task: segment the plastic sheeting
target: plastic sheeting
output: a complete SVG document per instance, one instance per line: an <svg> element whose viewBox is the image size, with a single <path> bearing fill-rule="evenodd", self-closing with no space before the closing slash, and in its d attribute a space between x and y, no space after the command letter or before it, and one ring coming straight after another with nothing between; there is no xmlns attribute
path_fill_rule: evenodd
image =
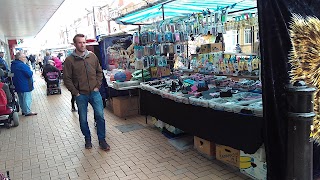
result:
<svg viewBox="0 0 320 180"><path fill-rule="evenodd" d="M224 8L229 6L229 12L234 12L250 8L253 8L257 6L256 0L210 0L201 1L197 0L177 0L173 1L170 1L164 4L164 8L165 18L177 17L178 16L185 17L194 13L198 13L208 9L212 12L220 8ZM136 11L115 19L116 22L124 24L142 23L148 20L153 18L162 17L162 4L158 4L156 5Z"/></svg>

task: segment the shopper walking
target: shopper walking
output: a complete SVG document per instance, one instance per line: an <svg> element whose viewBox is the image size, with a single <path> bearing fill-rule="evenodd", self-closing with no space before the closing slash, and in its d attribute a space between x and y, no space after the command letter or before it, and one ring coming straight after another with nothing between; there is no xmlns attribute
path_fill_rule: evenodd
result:
<svg viewBox="0 0 320 180"><path fill-rule="evenodd" d="M51 57L49 52L46 52L46 56L44 56L43 62L43 66L44 66L49 62L47 61L52 59L52 57Z"/></svg>
<svg viewBox="0 0 320 180"><path fill-rule="evenodd" d="M22 111L22 115L29 116L37 115L37 113L31 111L32 96L31 93L34 88L33 83L33 73L29 66L25 63L27 63L27 59L25 54L18 52L17 52L15 56L15 60L13 62L12 60L11 68L11 72L14 73L13 82L14 86L19 98L19 103Z"/></svg>
<svg viewBox="0 0 320 180"><path fill-rule="evenodd" d="M0 65L4 66L2 67L1 68L6 71L10 71L10 70L6 61L5 60L4 58L3 60L4 54L4 52L0 52Z"/></svg>
<svg viewBox="0 0 320 180"><path fill-rule="evenodd" d="M85 148L89 149L92 148L91 135L87 119L87 114L88 102L92 105L97 125L97 132L99 143L100 148L106 151L110 149L110 147L105 140L105 122L103 110L103 104L99 89L102 83L102 79L103 73L97 57L96 55L86 49L86 40L84 34L76 34L73 39L74 45L76 49L71 55L67 57L64 63L63 73L63 77L64 83L67 88L72 94L76 96L76 102L78 110L80 125L81 130L85 138Z"/></svg>

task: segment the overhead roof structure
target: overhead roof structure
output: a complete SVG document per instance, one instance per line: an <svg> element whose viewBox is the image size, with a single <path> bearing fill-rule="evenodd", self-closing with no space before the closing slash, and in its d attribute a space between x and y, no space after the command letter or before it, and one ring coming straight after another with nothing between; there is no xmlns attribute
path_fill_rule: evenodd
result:
<svg viewBox="0 0 320 180"><path fill-rule="evenodd" d="M160 1L160 3L152 5L151 7L144 7L135 11L128 13L114 19L117 23L122 24L132 24L143 23L151 19L161 17L163 16L163 11L166 18L181 16L187 16L193 13L199 13L203 11L208 9L212 12L220 8L224 8L229 7L229 13L232 13L244 10L251 10L257 7L257 3L256 0L201 0L203 1L197 0L170 0L166 1Z"/></svg>
<svg viewBox="0 0 320 180"><path fill-rule="evenodd" d="M65 0L1 0L0 7L0 34L4 34L8 39L15 39L29 37L33 37L38 34L38 33L46 24L49 20L54 14L64 1Z"/></svg>

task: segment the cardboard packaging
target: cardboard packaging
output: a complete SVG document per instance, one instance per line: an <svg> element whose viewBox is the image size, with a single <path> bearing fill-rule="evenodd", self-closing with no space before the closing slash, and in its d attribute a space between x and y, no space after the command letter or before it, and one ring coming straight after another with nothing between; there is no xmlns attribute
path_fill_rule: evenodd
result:
<svg viewBox="0 0 320 180"><path fill-rule="evenodd" d="M211 142L204 139L200 138L196 136L194 136L194 145L195 149L196 149L202 154L209 158L213 158L215 156L216 150L216 146L214 142Z"/></svg>
<svg viewBox="0 0 320 180"><path fill-rule="evenodd" d="M119 97L114 97L112 101L113 103L113 111L116 116L121 117L126 117L136 115L138 115L139 111L139 100L138 96L131 96L133 97L126 96L123 96Z"/></svg>
<svg viewBox="0 0 320 180"><path fill-rule="evenodd" d="M200 52L201 54L205 54L210 52L210 44L202 44L200 47Z"/></svg>
<svg viewBox="0 0 320 180"><path fill-rule="evenodd" d="M256 153L252 154L247 154L242 151L240 151L240 171L244 174L254 179L259 180L266 180L267 178L267 165L265 161L265 150L263 145Z"/></svg>
<svg viewBox="0 0 320 180"><path fill-rule="evenodd" d="M213 52L217 52L224 51L224 48L223 43L213 43L211 44L210 45L210 50L208 51Z"/></svg>
<svg viewBox="0 0 320 180"><path fill-rule="evenodd" d="M216 144L216 158L221 161L225 163L239 168L240 166L240 150L234 149L230 147Z"/></svg>

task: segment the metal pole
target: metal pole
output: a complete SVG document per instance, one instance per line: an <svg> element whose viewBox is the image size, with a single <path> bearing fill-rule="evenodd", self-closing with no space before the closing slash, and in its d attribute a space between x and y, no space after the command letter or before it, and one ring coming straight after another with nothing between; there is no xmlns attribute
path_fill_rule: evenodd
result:
<svg viewBox="0 0 320 180"><path fill-rule="evenodd" d="M96 38L97 37L96 26L95 12L95 9L93 5L93 17L94 25L93 23L94 29L94 37Z"/></svg>
<svg viewBox="0 0 320 180"><path fill-rule="evenodd" d="M162 19L165 20L164 6L164 4L161 5L162 13Z"/></svg>
<svg viewBox="0 0 320 180"><path fill-rule="evenodd" d="M289 180L313 180L313 143L310 139L311 127L315 114L313 111L313 103L315 88L307 86L304 81L298 81L291 85L287 86L287 99L289 107L288 108L288 130L287 163L288 161L287 178Z"/></svg>

